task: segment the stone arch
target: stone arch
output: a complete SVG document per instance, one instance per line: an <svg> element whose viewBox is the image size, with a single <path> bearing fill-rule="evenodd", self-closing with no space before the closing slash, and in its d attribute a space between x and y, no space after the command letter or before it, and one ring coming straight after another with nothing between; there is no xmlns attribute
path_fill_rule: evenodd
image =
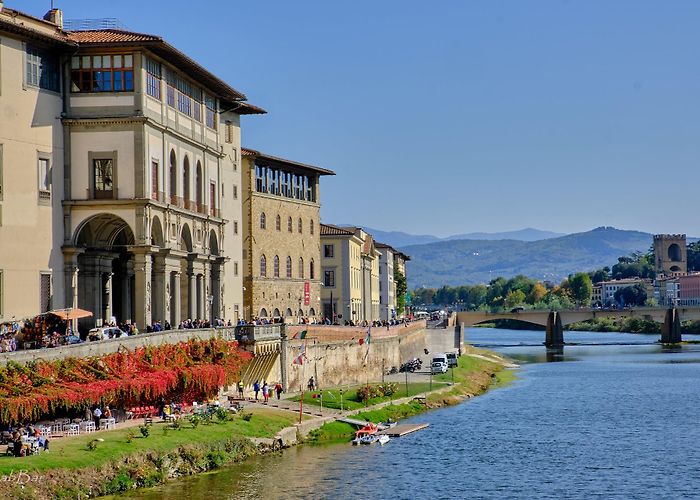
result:
<svg viewBox="0 0 700 500"><path fill-rule="evenodd" d="M670 267L670 271L675 273L676 272L681 272L681 268L678 266L675 265Z"/></svg>
<svg viewBox="0 0 700 500"><path fill-rule="evenodd" d="M154 216L152 220L151 227L151 244L160 247L164 247L164 234L162 225L158 216Z"/></svg>
<svg viewBox="0 0 700 500"><path fill-rule="evenodd" d="M278 214L277 214L275 222L275 228L277 231L281 231L281 216Z"/></svg>
<svg viewBox="0 0 700 500"><path fill-rule="evenodd" d="M315 315L315 310L314 308L310 308L309 311L309 316L314 317Z"/></svg>
<svg viewBox="0 0 700 500"><path fill-rule="evenodd" d="M309 265L309 279L314 280L315 278L315 270L314 261L312 258Z"/></svg>
<svg viewBox="0 0 700 500"><path fill-rule="evenodd" d="M266 229L266 216L265 212L261 212L260 217L259 226L260 224L260 229Z"/></svg>
<svg viewBox="0 0 700 500"><path fill-rule="evenodd" d="M304 313L302 309L299 309L298 314L298 316L303 317L304 315Z"/></svg>
<svg viewBox="0 0 700 500"><path fill-rule="evenodd" d="M275 308L273 312L273 317L277 318L280 317L280 310L277 308Z"/></svg>
<svg viewBox="0 0 700 500"><path fill-rule="evenodd" d="M291 309L289 308L288 307L285 313L286 318L287 317L291 317L293 314Z"/></svg>
<svg viewBox="0 0 700 500"><path fill-rule="evenodd" d="M218 240L215 232L213 229L210 231L209 240L209 253L212 255L219 255L219 251Z"/></svg>
<svg viewBox="0 0 700 500"><path fill-rule="evenodd" d="M188 224L184 224L181 233L180 245L180 249L185 251L192 252L193 250L192 237L190 229Z"/></svg>
<svg viewBox="0 0 700 500"><path fill-rule="evenodd" d="M89 248L111 248L117 246L134 245L135 241L133 231L129 224L117 215L105 213L101 213L90 217L81 223L75 232L74 243L77 246Z"/></svg>
<svg viewBox="0 0 700 500"><path fill-rule="evenodd" d="M203 175L201 162L197 161L196 171L195 176L195 187L196 191L195 195L196 209L201 212L203 209Z"/></svg>
<svg viewBox="0 0 700 500"><path fill-rule="evenodd" d="M266 318L268 313L267 314L267 310L265 308L261 308L260 312L259 313L259 317L264 318Z"/></svg>
<svg viewBox="0 0 700 500"><path fill-rule="evenodd" d="M680 262L682 259L682 254L680 246L676 243L674 243L668 246L668 258L673 262Z"/></svg>
<svg viewBox="0 0 700 500"><path fill-rule="evenodd" d="M175 204L177 193L177 160L176 155L174 149L171 149L169 161L169 188L170 202Z"/></svg>
<svg viewBox="0 0 700 500"><path fill-rule="evenodd" d="M278 255L275 255L273 261L273 276L277 279L280 275L280 261Z"/></svg>
<svg viewBox="0 0 700 500"><path fill-rule="evenodd" d="M267 272L266 271L266 264L267 266L266 260L266 256L263 254L260 259L260 276L262 277L266 277Z"/></svg>
<svg viewBox="0 0 700 500"><path fill-rule="evenodd" d="M303 279L304 277L304 262L303 257L300 257L299 260L298 271L299 273L298 278Z"/></svg>

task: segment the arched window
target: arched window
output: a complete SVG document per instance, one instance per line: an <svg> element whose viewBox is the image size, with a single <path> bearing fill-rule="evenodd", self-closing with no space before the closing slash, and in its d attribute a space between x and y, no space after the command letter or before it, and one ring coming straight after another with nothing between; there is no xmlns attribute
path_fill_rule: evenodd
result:
<svg viewBox="0 0 700 500"><path fill-rule="evenodd" d="M292 278L292 260L290 256L288 256L286 262L286 277L288 278Z"/></svg>
<svg viewBox="0 0 700 500"><path fill-rule="evenodd" d="M276 255L275 255L273 263L274 268L273 266L274 277L278 278L279 276L279 257Z"/></svg>
<svg viewBox="0 0 700 500"><path fill-rule="evenodd" d="M310 221L310 234L313 235L314 233L314 221L312 218Z"/></svg>
<svg viewBox="0 0 700 500"><path fill-rule="evenodd" d="M315 274L314 263L313 258L310 262L309 273L309 277L311 280L315 279Z"/></svg>
<svg viewBox="0 0 700 500"><path fill-rule="evenodd" d="M279 214L276 217L275 225L275 229L278 231L281 231L281 218Z"/></svg>
<svg viewBox="0 0 700 500"><path fill-rule="evenodd" d="M263 308L260 310L259 317L264 318L268 317L267 316L267 312L265 308Z"/></svg>
<svg viewBox="0 0 700 500"><path fill-rule="evenodd" d="M185 203L186 208L189 208L190 196L190 164L189 159L186 155L184 159L183 172L183 196Z"/></svg>
<svg viewBox="0 0 700 500"><path fill-rule="evenodd" d="M301 234L303 230L303 225L302 220L300 217L298 220L298 232Z"/></svg>
<svg viewBox="0 0 700 500"><path fill-rule="evenodd" d="M314 317L315 315L315 310L314 308L310 308L309 312L309 316Z"/></svg>
<svg viewBox="0 0 700 500"><path fill-rule="evenodd" d="M195 199L197 207L196 206L197 211L203 211L202 202L203 196L202 171L202 167L200 162L198 160L196 170L195 188L196 190Z"/></svg>
<svg viewBox="0 0 700 500"><path fill-rule="evenodd" d="M170 156L169 177L169 193L171 198L170 203L175 204L176 202L176 197L177 193L176 189L177 177L177 166L176 156L174 150L171 150Z"/></svg>
<svg viewBox="0 0 700 500"><path fill-rule="evenodd" d="M264 254L263 254L260 259L260 276L262 277L266 277L266 258Z"/></svg>
<svg viewBox="0 0 700 500"><path fill-rule="evenodd" d="M299 260L299 275L298 277L302 279L304 278L304 262L302 257L300 257Z"/></svg>
<svg viewBox="0 0 700 500"><path fill-rule="evenodd" d="M266 216L264 212L262 212L260 216L260 229L266 229Z"/></svg>
<svg viewBox="0 0 700 500"><path fill-rule="evenodd" d="M293 230L293 224L291 215L288 219L288 232L290 232L290 234Z"/></svg>
<svg viewBox="0 0 700 500"><path fill-rule="evenodd" d="M292 310L289 308L288 307L285 313L286 317L291 317L293 313L292 314Z"/></svg>

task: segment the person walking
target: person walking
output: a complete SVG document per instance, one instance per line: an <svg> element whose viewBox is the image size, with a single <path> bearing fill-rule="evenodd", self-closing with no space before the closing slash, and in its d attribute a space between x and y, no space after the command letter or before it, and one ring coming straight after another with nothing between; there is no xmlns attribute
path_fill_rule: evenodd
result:
<svg viewBox="0 0 700 500"><path fill-rule="evenodd" d="M265 381L264 381L262 389L263 393L264 403L267 404L268 402L270 391L270 389L268 383Z"/></svg>
<svg viewBox="0 0 700 500"><path fill-rule="evenodd" d="M260 389L260 385L258 380L256 380L253 385L253 389L255 394L255 401L258 401L258 397Z"/></svg>
<svg viewBox="0 0 700 500"><path fill-rule="evenodd" d="M275 386L275 390L277 397L278 400L282 399L281 398L281 394L283 391L282 385L279 381Z"/></svg>
<svg viewBox="0 0 700 500"><path fill-rule="evenodd" d="M244 398L244 388L242 380L240 382L239 380L237 387L238 391L239 399L243 400Z"/></svg>
<svg viewBox="0 0 700 500"><path fill-rule="evenodd" d="M309 378L308 385L308 390L311 391L315 390L315 381L313 376Z"/></svg>
<svg viewBox="0 0 700 500"><path fill-rule="evenodd" d="M100 420L102 416L102 410L98 407L100 406L96 406L93 412L94 421L96 430L99 429L100 425Z"/></svg>

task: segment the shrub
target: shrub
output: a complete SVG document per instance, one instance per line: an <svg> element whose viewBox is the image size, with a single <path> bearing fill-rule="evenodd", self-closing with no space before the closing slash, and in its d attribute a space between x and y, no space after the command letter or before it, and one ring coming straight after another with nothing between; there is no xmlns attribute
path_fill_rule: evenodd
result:
<svg viewBox="0 0 700 500"><path fill-rule="evenodd" d="M148 425L144 424L139 427L139 429L143 437L148 437L150 433L150 425Z"/></svg>
<svg viewBox="0 0 700 500"><path fill-rule="evenodd" d="M97 440L93 439L87 443L87 446L88 450L93 451L97 449Z"/></svg>
<svg viewBox="0 0 700 500"><path fill-rule="evenodd" d="M194 414L194 415L189 416L189 421L193 428L196 429L200 423L201 423L202 419L199 415Z"/></svg>
<svg viewBox="0 0 700 500"><path fill-rule="evenodd" d="M226 408L220 407L215 411L216 418L221 422L224 422L230 419L229 411Z"/></svg>
<svg viewBox="0 0 700 500"><path fill-rule="evenodd" d="M251 420L253 415L252 413L242 413L241 416L242 419L247 422Z"/></svg>
<svg viewBox="0 0 700 500"><path fill-rule="evenodd" d="M126 435L126 439L127 443L131 443L133 440L135 436L135 434L133 430L129 430Z"/></svg>
<svg viewBox="0 0 700 500"><path fill-rule="evenodd" d="M370 399L394 395L398 390L398 384L394 383L387 383L379 386L366 385L357 390L357 397L359 401L364 402Z"/></svg>
<svg viewBox="0 0 700 500"><path fill-rule="evenodd" d="M180 419L175 419L172 423L171 425L173 429L177 430L181 430L182 426Z"/></svg>

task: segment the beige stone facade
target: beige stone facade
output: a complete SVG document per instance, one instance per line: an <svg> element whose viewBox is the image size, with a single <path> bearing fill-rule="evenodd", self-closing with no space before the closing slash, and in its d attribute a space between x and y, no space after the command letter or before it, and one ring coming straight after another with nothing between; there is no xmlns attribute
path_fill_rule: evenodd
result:
<svg viewBox="0 0 700 500"><path fill-rule="evenodd" d="M324 274L324 286L321 292L325 315L329 317L332 313L339 321L350 320L356 322L382 320L380 310L379 261L380 253L375 246L372 236L361 228L351 227L339 227L322 223L321 232L322 270Z"/></svg>
<svg viewBox="0 0 700 500"><path fill-rule="evenodd" d="M245 305L244 318L249 319L256 317L296 322L302 317L316 318L321 315L320 199L319 194L320 176L333 175L332 171L279 158L251 150L243 150L243 186L244 208L243 225L244 299Z"/></svg>
<svg viewBox="0 0 700 500"><path fill-rule="evenodd" d="M111 320L136 322L139 328L158 320L176 325L183 319L237 318L242 312L242 233L240 115L265 112L246 103L244 96L158 37L117 30L63 31L60 11L51 11L44 22L5 8L0 13L0 104L8 120L0 121L0 253L0 319L33 315L50 308L79 307L93 311L94 317L82 321L83 329Z"/></svg>

